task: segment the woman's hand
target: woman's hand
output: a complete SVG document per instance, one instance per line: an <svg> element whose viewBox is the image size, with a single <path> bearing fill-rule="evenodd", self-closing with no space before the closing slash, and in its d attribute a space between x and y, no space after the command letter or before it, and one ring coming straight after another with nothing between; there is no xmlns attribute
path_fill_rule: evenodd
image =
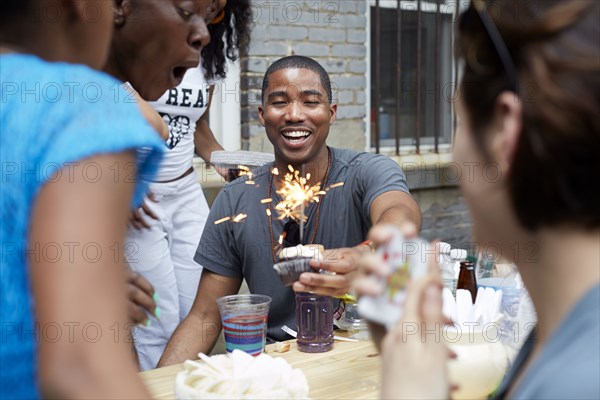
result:
<svg viewBox="0 0 600 400"><path fill-rule="evenodd" d="M399 323L386 334L383 326L371 326L374 339L384 336L380 348L383 363L382 384L382 398L404 399L425 398L440 399L449 398L449 388L446 365L450 353L442 339L442 329L449 321L442 315L442 287L439 267L437 263L437 254L426 254L429 258L427 276L409 283L403 309L403 316ZM358 296L380 296L385 289L383 282L390 272L388 266L378 254L369 254L359 259L357 277L353 287ZM398 230L390 226L373 227L369 234L369 239L377 246L386 245Z"/></svg>
<svg viewBox="0 0 600 400"><path fill-rule="evenodd" d="M385 282L391 271L380 254L368 252L362 255L357 263L358 267L355 279L352 287L352 291L357 297L366 296L379 297L385 289ZM368 236L373 247L377 248L388 244L394 235L403 232L406 237L411 237L416 235L416 228L411 224L400 231L397 226L387 225L380 225L373 227L370 231ZM381 351L382 341L387 332L386 328L383 325L367 320L372 339L378 350Z"/></svg>
<svg viewBox="0 0 600 400"><path fill-rule="evenodd" d="M141 211L150 217L155 220L159 220L159 218L154 211L150 208L144 199L141 206L137 209L132 210L129 218L129 222L135 229L139 230L146 229L150 229L151 225L143 218ZM146 197L149 200L153 202L158 202L155 198L154 194L149 192Z"/></svg>
<svg viewBox="0 0 600 400"><path fill-rule="evenodd" d="M442 313L442 288L438 276L431 274L422 279L411 283L405 300L403 319L387 334L382 343L382 359L383 363L382 382L382 398L405 399L445 399L449 398L450 388L448 380L447 363L450 356L450 352L442 338L442 328L447 322Z"/></svg>
<svg viewBox="0 0 600 400"><path fill-rule="evenodd" d="M357 260L357 272L356 277L353 283L353 289L358 297L365 295L376 297L383 293L385 287L381 282L386 279L390 272L389 268L380 255L376 253L366 252ZM369 233L368 237L375 249L387 245L391 240L395 234L402 234L408 238L416 236L416 227L412 224L408 224L401 229L392 225L379 225L372 228Z"/></svg>
<svg viewBox="0 0 600 400"><path fill-rule="evenodd" d="M127 287L128 309L128 317L129 321L136 325L147 323L149 314L154 315L157 307L156 302L156 295L152 286L143 276L136 272L127 269Z"/></svg>

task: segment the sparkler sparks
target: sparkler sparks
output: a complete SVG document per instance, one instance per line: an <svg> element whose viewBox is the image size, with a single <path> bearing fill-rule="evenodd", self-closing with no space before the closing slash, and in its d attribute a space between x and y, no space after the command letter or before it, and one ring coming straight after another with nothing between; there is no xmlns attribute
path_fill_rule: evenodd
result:
<svg viewBox="0 0 600 400"><path fill-rule="evenodd" d="M292 166L288 166L289 173L285 175L282 187L276 192L284 199L274 207L279 214L279 219L291 218L300 222L305 222L307 218L304 214L304 209L308 204L319 201L320 196L324 195L326 191L322 191L320 182L314 185L306 184L310 176L304 177L300 176L300 171L294 170Z"/></svg>
<svg viewBox="0 0 600 400"><path fill-rule="evenodd" d="M225 217L215 221L214 224L217 225L230 220L232 218L230 217Z"/></svg>
<svg viewBox="0 0 600 400"><path fill-rule="evenodd" d="M248 178L244 184L253 185L256 183L251 179L253 178L253 174L251 170L246 166L242 165L238 165L237 168L239 172L238 173L238 177L245 176L249 177Z"/></svg>
<svg viewBox="0 0 600 400"><path fill-rule="evenodd" d="M232 222L236 223L240 222L246 218L247 218L247 214L241 213L233 217L225 217L215 221L214 224L217 225L231 220Z"/></svg>
<svg viewBox="0 0 600 400"><path fill-rule="evenodd" d="M247 214L241 213L240 213L233 218L233 222L239 222L244 219L247 218Z"/></svg>
<svg viewBox="0 0 600 400"><path fill-rule="evenodd" d="M288 218L295 220L299 223L300 242L302 243L303 237L304 225L308 218L305 214L305 208L311 203L316 203L320 201L320 197L326 194L329 189L345 185L342 181L322 190L320 181L314 185L307 184L311 177L310 172L304 177L304 170L302 167L302 173L296 170L290 165L287 166L288 171L285 175L281 187L275 192L280 195L283 200L275 205L275 210L279 214L278 218L281 220ZM278 238L277 244L273 244L273 251L274 257L279 254L282 248L286 233L285 230ZM265 211L270 221L271 215L271 207L272 197L260 200L261 204L269 204ZM273 176L279 175L279 170L276 167L271 170Z"/></svg>

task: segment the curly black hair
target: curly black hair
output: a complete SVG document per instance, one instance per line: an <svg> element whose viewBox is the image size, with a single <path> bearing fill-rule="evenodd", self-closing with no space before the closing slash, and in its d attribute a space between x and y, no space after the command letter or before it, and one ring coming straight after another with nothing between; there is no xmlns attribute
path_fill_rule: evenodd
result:
<svg viewBox="0 0 600 400"><path fill-rule="evenodd" d="M207 79L219 78L223 79L226 75L226 58L234 62L239 56L247 53L250 40L250 36L252 20L252 10L250 4L250 0L229 0L224 8L225 14L223 21L208 26L209 31L211 38L210 44L203 48L201 54L202 63Z"/></svg>

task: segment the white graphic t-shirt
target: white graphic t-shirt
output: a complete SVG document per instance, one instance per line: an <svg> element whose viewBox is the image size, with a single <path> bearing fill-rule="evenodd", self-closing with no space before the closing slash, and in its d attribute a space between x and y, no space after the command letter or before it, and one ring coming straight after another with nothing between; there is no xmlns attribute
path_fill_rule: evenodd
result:
<svg viewBox="0 0 600 400"><path fill-rule="evenodd" d="M156 181L166 181L179 177L191 167L194 155L194 135L197 120L201 117L206 110L209 100L210 86L215 82L207 82L204 76L204 70L200 67L188 69L180 85L167 91L155 102L149 102L152 106L161 116L169 128L169 138L166 143L167 149L164 154L161 166L156 176Z"/></svg>

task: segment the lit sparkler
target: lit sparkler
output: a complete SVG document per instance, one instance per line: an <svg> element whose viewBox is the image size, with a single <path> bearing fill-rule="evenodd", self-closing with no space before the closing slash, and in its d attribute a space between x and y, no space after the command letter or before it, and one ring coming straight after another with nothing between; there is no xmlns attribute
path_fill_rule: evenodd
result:
<svg viewBox="0 0 600 400"><path fill-rule="evenodd" d="M304 214L304 208L311 203L319 201L320 197L327 192L321 190L321 182L314 185L310 185L306 182L310 179L310 174L305 177L301 176L299 171L295 170L290 166L287 168L291 171L285 175L282 187L276 192L284 199L274 207L279 214L279 219L291 218L301 223L305 222L307 218Z"/></svg>
<svg viewBox="0 0 600 400"><path fill-rule="evenodd" d="M302 243L304 224L307 219L304 210L311 203L316 203L320 201L321 196L325 195L327 191L333 188L343 186L345 182L338 182L323 190L320 182L314 185L307 184L311 176L309 173L304 178L304 173L295 169L289 164L285 175L282 187L276 192L281 196L283 200L274 206L280 220L290 218L299 223L300 231L300 240ZM279 237L274 250L277 255L280 252L285 236L285 231ZM270 204L273 200L270 198L260 200L261 204L269 204L265 211L267 216L271 216ZM279 171L275 166L271 172L275 176L279 175Z"/></svg>

